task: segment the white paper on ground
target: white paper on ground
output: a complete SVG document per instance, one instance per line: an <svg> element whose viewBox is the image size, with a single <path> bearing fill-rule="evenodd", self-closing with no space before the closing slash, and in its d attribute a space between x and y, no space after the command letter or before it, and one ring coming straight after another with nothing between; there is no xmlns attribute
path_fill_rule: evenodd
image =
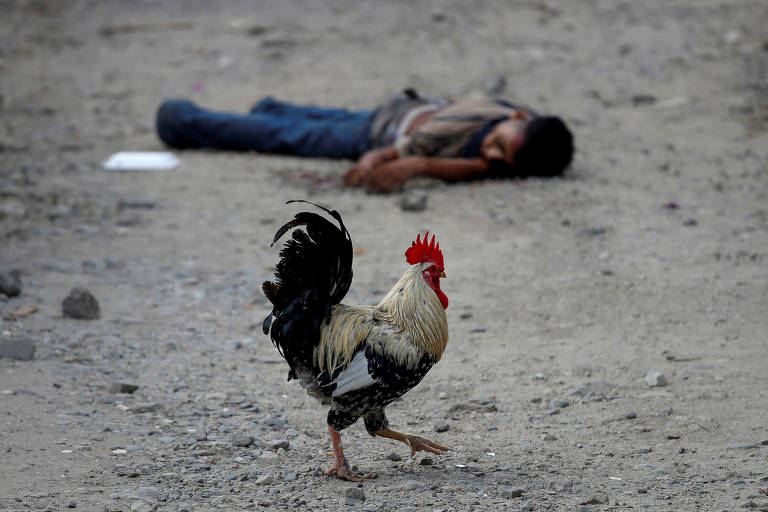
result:
<svg viewBox="0 0 768 512"><path fill-rule="evenodd" d="M180 161L173 153L167 152L130 152L126 151L113 154L103 164L103 169L111 171L154 171L169 170L178 166Z"/></svg>

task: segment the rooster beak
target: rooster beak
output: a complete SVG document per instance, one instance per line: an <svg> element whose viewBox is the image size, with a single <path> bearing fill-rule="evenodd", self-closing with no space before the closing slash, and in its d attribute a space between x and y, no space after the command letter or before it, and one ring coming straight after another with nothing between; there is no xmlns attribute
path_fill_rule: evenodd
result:
<svg viewBox="0 0 768 512"><path fill-rule="evenodd" d="M445 272L441 272L440 277L442 278L446 278L446 276Z"/></svg>

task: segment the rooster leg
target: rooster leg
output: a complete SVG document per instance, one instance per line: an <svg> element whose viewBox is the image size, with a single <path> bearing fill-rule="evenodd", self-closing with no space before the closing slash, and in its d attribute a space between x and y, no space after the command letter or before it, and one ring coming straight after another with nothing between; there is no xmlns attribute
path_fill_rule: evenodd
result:
<svg viewBox="0 0 768 512"><path fill-rule="evenodd" d="M432 441L413 435L404 434L387 428L375 432L375 435L400 441L407 445L411 450L411 457L418 451L427 451L439 455L447 451L451 449L441 445Z"/></svg>
<svg viewBox="0 0 768 512"><path fill-rule="evenodd" d="M339 478L355 482L359 482L371 477L371 474L359 475L355 475L351 470L344 456L342 448L340 433L330 425L328 427L332 442L335 459L334 465L325 472L325 475L330 475L335 473Z"/></svg>

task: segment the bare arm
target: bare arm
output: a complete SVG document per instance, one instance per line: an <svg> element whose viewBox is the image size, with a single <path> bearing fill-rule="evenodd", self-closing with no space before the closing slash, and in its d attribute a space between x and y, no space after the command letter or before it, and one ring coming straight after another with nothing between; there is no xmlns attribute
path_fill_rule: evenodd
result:
<svg viewBox="0 0 768 512"><path fill-rule="evenodd" d="M387 162L398 159L398 155L396 149L392 146L368 151L361 156L354 167L348 170L344 177L344 181L345 185L353 187L363 185L366 175L375 168Z"/></svg>
<svg viewBox="0 0 768 512"><path fill-rule="evenodd" d="M416 176L428 176L449 181L455 181L472 178L487 172L489 165L486 160L479 158L472 159L456 158L433 158L421 156L409 156L390 161L376 167L365 174L361 182L369 188L381 192L388 192L393 191L409 179Z"/></svg>

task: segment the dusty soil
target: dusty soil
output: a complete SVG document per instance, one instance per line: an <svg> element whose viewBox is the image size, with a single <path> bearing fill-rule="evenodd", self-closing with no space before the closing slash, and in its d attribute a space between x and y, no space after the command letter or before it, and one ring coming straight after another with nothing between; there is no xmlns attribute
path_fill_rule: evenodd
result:
<svg viewBox="0 0 768 512"><path fill-rule="evenodd" d="M0 271L20 269L23 289L19 297L0 296L0 340L35 343L34 360L0 359L0 510L339 510L768 510L768 372L768 94L768 7L763 0L504 2L224 2L12 1L0 0ZM425 212L402 212L398 196L374 196L341 187L340 175L350 163L209 152L180 152L180 168L159 173L109 173L100 164L115 150L162 150L153 132L153 110L167 96L187 96L207 106L243 111L265 94L300 102L367 107L408 84L436 96L489 92L564 116L575 132L579 154L563 179L503 181L453 185L425 181L408 184L429 194ZM329 463L324 409L286 378L286 366L259 328L268 308L258 289L277 259L270 236L295 210L283 202L306 197L340 210L357 247L350 303L373 303L405 271L403 252L419 230L437 232L446 257L451 339L446 355L421 384L388 410L393 425L453 447L449 455L409 458L405 446L369 437L359 424L343 434L348 457L361 470L378 476L359 486L321 475ZM87 287L101 303L99 320L65 318L61 303L73 287ZM663 374L668 385L650 387L645 378L652 369ZM109 387L116 381L139 386L131 395Z"/></svg>

